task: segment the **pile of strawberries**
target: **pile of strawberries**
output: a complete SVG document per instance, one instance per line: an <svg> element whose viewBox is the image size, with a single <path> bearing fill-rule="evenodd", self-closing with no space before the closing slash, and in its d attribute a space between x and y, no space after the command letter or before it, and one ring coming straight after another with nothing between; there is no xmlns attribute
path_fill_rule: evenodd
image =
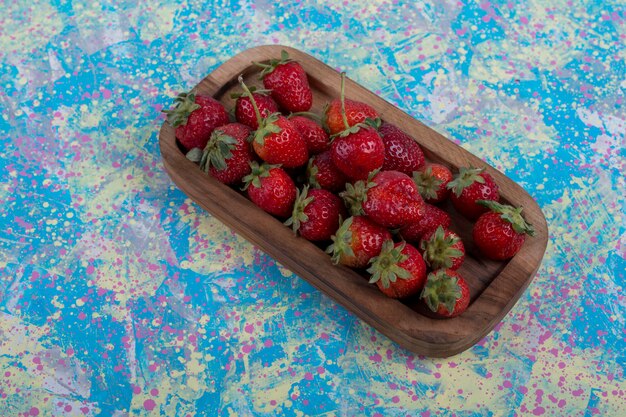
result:
<svg viewBox="0 0 626 417"><path fill-rule="evenodd" d="M509 259L519 251L527 235L533 235L533 228L522 218L521 209L499 203L499 189L493 178L481 168L460 167L455 174L445 165L427 161L418 142L398 127L382 121L376 110L368 104L345 98L343 73L341 79L341 95L326 105L323 115L309 113L314 100L304 68L283 51L280 58L257 64L261 69L262 89L246 85L240 76L241 93L234 94L234 123L225 107L212 97L191 93L179 94L174 107L166 112L178 140L190 159L199 164L200 168L224 184L242 187L249 199L263 210L280 219L301 237L325 246L334 263L349 266L368 276L387 296L401 299L417 295L436 316L451 317L461 314L469 305L470 293L466 280L457 272L465 259L465 247L459 235L452 230L450 216L441 206L448 198L457 212L473 222L472 239L485 258L497 260Z"/></svg>

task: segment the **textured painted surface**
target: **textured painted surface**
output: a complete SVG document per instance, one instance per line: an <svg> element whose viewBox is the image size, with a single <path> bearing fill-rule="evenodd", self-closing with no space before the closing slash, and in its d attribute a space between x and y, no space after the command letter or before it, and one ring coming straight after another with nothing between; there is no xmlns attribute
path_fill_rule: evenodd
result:
<svg viewBox="0 0 626 417"><path fill-rule="evenodd" d="M1 416L362 416L626 416L626 300L624 296L626 261L626 7L622 1L434 2L372 1L282 1L93 3L5 1L0 19L0 400ZM505 172L534 196L548 217L551 236L545 259L532 285L497 328L473 348L453 358L437 360L413 356L367 326L194 205L163 173L156 133L163 120L160 110L230 56L255 45L275 43L298 47L337 68Z"/></svg>

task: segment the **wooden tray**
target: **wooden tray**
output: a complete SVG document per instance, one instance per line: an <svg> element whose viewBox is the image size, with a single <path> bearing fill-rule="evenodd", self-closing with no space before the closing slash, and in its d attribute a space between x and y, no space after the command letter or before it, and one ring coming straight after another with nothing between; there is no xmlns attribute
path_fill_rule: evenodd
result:
<svg viewBox="0 0 626 417"><path fill-rule="evenodd" d="M378 111L382 119L399 126L419 142L428 160L448 165L453 171L462 166L485 167L499 185L502 202L524 207L524 217L536 228L536 236L527 239L521 251L511 260L504 262L487 261L480 257L471 240L471 225L450 207L446 208L453 218L452 228L462 237L467 249L467 257L460 271L470 284L472 301L464 315L451 319L433 319L424 314L417 299L401 301L387 298L363 276L347 267L335 266L319 246L296 236L277 219L258 208L236 189L224 185L205 174L184 156L177 144L173 128L166 121L162 126L159 137L162 156L166 170L178 187L203 208L282 264L398 344L415 353L435 357L447 357L468 349L486 335L508 312L527 288L539 266L547 245L548 233L545 219L538 205L522 188L496 169L363 87L346 78L346 97L369 103ZM292 59L299 61L307 72L314 95L313 113L322 114L324 105L340 94L340 74L322 62L298 50L282 46L259 46L245 51L227 61L195 86L195 91L213 96L230 108L235 104L229 93L241 90L236 79L241 73L247 85L261 85L258 76L259 70L251 61L261 62L280 57L281 50L286 50Z"/></svg>

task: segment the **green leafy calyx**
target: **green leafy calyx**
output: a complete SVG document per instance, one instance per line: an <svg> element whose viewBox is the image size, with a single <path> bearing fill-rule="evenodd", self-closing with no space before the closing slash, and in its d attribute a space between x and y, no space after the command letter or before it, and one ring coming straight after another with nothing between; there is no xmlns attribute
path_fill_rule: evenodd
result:
<svg viewBox="0 0 626 417"><path fill-rule="evenodd" d="M443 181L435 176L432 172L432 168L429 166L422 171L417 171L413 172L412 178L418 189L421 196L425 199L437 199L437 193Z"/></svg>
<svg viewBox="0 0 626 417"><path fill-rule="evenodd" d="M331 259L334 264L338 264L343 257L354 257L355 255L352 246L352 235L351 226L352 226L354 217L350 217L341 223L335 234L331 236L332 243L327 247L326 252L331 255Z"/></svg>
<svg viewBox="0 0 626 417"><path fill-rule="evenodd" d="M185 155L186 158L196 164L199 164L202 158L203 153L203 149L198 147L193 147L195 148L190 149Z"/></svg>
<svg viewBox="0 0 626 417"><path fill-rule="evenodd" d="M454 247L461 240L459 236L451 232L447 233L442 226L438 226L435 232L427 239L421 242L420 247L423 252L423 257L427 265L433 269L448 268L452 266L454 259L463 255L462 251Z"/></svg>
<svg viewBox="0 0 626 417"><path fill-rule="evenodd" d="M260 119L259 124L257 129L254 133L252 137L254 142L255 142L262 146L264 145L266 137L272 134L279 134L282 130L276 123L280 117L280 113L273 113L265 117Z"/></svg>
<svg viewBox="0 0 626 417"><path fill-rule="evenodd" d="M360 180L355 182L354 184L350 183L346 183L345 190L338 195L343 199L343 200L348 209L353 216L365 214L363 210L363 205L367 200L368 196L367 195L369 190L377 185L373 180L374 176L379 172L379 168L370 173L367 180Z"/></svg>
<svg viewBox="0 0 626 417"><path fill-rule="evenodd" d="M260 79L274 71L278 66L292 61L289 57L288 53L284 50L282 50L280 59L273 58L268 61L268 63L253 62L253 64L263 69L262 70L259 76Z"/></svg>
<svg viewBox="0 0 626 417"><path fill-rule="evenodd" d="M301 224L308 221L308 215L304 211L307 206L314 200L314 197L309 197L308 194L309 186L305 185L302 190L297 189L296 194L296 198L292 212L292 216L283 223L287 226L291 226L294 233L296 235L301 225Z"/></svg>
<svg viewBox="0 0 626 417"><path fill-rule="evenodd" d="M319 171L318 167L314 163L315 157L311 157L308 162L306 170L306 177L309 185L313 188L319 189L322 188L317 179L317 175Z"/></svg>
<svg viewBox="0 0 626 417"><path fill-rule="evenodd" d="M209 172L211 166L221 171L227 168L227 164L226 161L232 157L232 150L237 146L237 139L231 136L226 134L220 129L216 129L212 133L210 138L202 153L202 156L200 160L200 168L205 172Z"/></svg>
<svg viewBox="0 0 626 417"><path fill-rule="evenodd" d="M187 92L189 93L181 93L174 99L174 108L161 111L166 114L168 122L175 128L186 124L191 113L201 107L199 104L195 103L195 93Z"/></svg>
<svg viewBox="0 0 626 417"><path fill-rule="evenodd" d="M535 233L534 227L523 218L522 214L522 207L514 207L510 205L502 204L495 201L485 200L478 200L477 203L486 207L492 211L500 214L500 217L511 224L516 233L527 234L534 237Z"/></svg>
<svg viewBox="0 0 626 417"><path fill-rule="evenodd" d="M448 183L447 188L452 190L453 193L458 197L459 197L465 188L475 183L485 183L485 179L480 175L484 170L484 168L461 167L458 174L453 180Z"/></svg>
<svg viewBox="0 0 626 417"><path fill-rule="evenodd" d="M259 165L259 163L255 161L251 161L250 164L251 170L250 174L247 175L242 178L244 185L242 189L244 191L251 185L257 188L261 188L261 178L265 178L270 176L270 170L281 166L279 165L272 165L265 163Z"/></svg>
<svg viewBox="0 0 626 417"><path fill-rule="evenodd" d="M369 282L374 283L380 281L383 288L387 288L399 279L407 279L411 278L410 272L399 265L407 260L408 256L402 253L407 242L403 242L396 247L393 240L386 240L383 244L381 252L378 256L374 257L370 260L371 266L366 271L371 274Z"/></svg>
<svg viewBox="0 0 626 417"><path fill-rule="evenodd" d="M426 283L421 293L421 297L432 312L437 312L442 304L450 315L453 313L456 303L462 296L462 290L458 283L457 277L449 274L444 270L440 269L430 273L427 278Z"/></svg>

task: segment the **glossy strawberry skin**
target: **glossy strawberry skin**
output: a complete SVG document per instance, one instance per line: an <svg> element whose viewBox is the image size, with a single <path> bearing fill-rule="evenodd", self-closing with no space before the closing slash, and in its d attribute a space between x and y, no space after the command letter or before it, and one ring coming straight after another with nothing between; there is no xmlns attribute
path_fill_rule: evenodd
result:
<svg viewBox="0 0 626 417"><path fill-rule="evenodd" d="M249 96L240 96L237 100L235 106L235 117L237 121L254 129L258 129L258 120ZM258 108L261 117L265 117L273 113L278 112L278 106L274 99L266 94L252 93L252 95Z"/></svg>
<svg viewBox="0 0 626 417"><path fill-rule="evenodd" d="M332 155L330 150L327 150L312 157L308 170L309 183L313 186L328 190L335 193L339 192L345 188L345 184L348 180L344 173L336 167L332 159Z"/></svg>
<svg viewBox="0 0 626 417"><path fill-rule="evenodd" d="M388 123L383 123L379 129L379 133L385 146L385 158L382 170L392 170L402 172L410 176L413 171L417 171L424 165L425 161L424 154L420 146L413 138L396 126Z"/></svg>
<svg viewBox="0 0 626 417"><path fill-rule="evenodd" d="M328 133L316 122L304 116L295 115L290 117L289 119L298 131L306 143L309 154L314 155L322 152L330 148L330 142Z"/></svg>
<svg viewBox="0 0 626 417"><path fill-rule="evenodd" d="M255 157L248 141L251 130L248 126L238 123L230 123L216 129L237 140L237 143L231 151L232 156L225 160L226 164L226 169L220 170L212 166L209 169L209 173L221 182L227 184L234 184L240 182L245 175L249 174L251 170L250 165L250 161Z"/></svg>
<svg viewBox="0 0 626 417"><path fill-rule="evenodd" d="M433 232L439 225L446 229L451 225L451 219L447 212L431 204L426 203L423 207L422 214L416 222L408 224L400 230L400 236L404 239L410 242L419 243L422 238L427 234Z"/></svg>
<svg viewBox="0 0 626 417"><path fill-rule="evenodd" d="M399 299L405 298L419 293L425 284L427 273L427 267L420 252L413 246L406 243L401 253L407 256L406 260L397 265L408 271L411 277L407 279L398 278L395 282L390 283L388 288L385 289L381 281L377 281L377 286L383 293L389 297ZM397 247L402 243L396 243L395 246Z"/></svg>
<svg viewBox="0 0 626 417"><path fill-rule="evenodd" d="M483 255L492 260L505 260L511 258L521 249L526 237L525 233L517 233L513 228L512 224L503 219L499 213L492 212L488 212L481 215L473 226L472 233L472 237L474 242L478 247Z"/></svg>
<svg viewBox="0 0 626 417"><path fill-rule="evenodd" d="M348 228L348 232L350 237L348 244L353 254L346 253L346 251L341 251L336 261L341 264L357 269L366 268L372 258L379 255L384 242L392 239L391 233L385 228L373 222L364 216L353 216L350 221L351 223Z"/></svg>
<svg viewBox="0 0 626 417"><path fill-rule="evenodd" d="M269 170L269 176L260 178L260 188L251 183L247 189L248 196L250 200L266 212L281 218L286 218L291 215L296 196L296 187L292 179L282 168L274 167Z"/></svg>
<svg viewBox="0 0 626 417"><path fill-rule="evenodd" d="M488 211L487 208L476 203L479 200L487 200L498 201L499 197L499 188L489 173L483 172L479 174L484 179L484 183L475 182L464 188L459 197L451 191L450 199L455 209L465 217L470 220L476 220L482 214Z"/></svg>
<svg viewBox="0 0 626 417"><path fill-rule="evenodd" d="M334 194L326 190L320 189L309 189L308 196L314 198L304 209L304 214L308 217L307 221L301 223L298 232L302 238L312 241L322 241L329 240L339 226L339 218L346 218L346 210L340 198Z"/></svg>
<svg viewBox="0 0 626 417"><path fill-rule="evenodd" d="M424 201L431 204L435 204L446 200L450 194L450 191L447 186L453 178L453 174L446 166L435 163L427 163L413 175L414 180L417 184Z"/></svg>
<svg viewBox="0 0 626 417"><path fill-rule="evenodd" d="M367 104L359 101L351 100L346 98L344 101L347 122L349 127L353 126L359 123L363 123L367 119L375 119L379 117L378 113L374 108ZM341 112L341 99L334 99L329 104L326 110L326 124L328 127L331 135L339 133L346 129Z"/></svg>
<svg viewBox="0 0 626 417"><path fill-rule="evenodd" d="M364 127L355 132L344 137L340 136L335 138L331 146L333 163L340 170L351 180L362 180L367 178L370 172L382 167L384 160L384 143L376 130L370 127Z"/></svg>
<svg viewBox="0 0 626 417"><path fill-rule="evenodd" d="M456 278L456 282L460 290L460 297L456 301L452 310L450 312L443 303L439 304L435 312L435 314L442 318L450 318L458 316L464 312L468 308L470 301L470 290L466 280L456 271L448 269L442 270L448 277Z"/></svg>
<svg viewBox="0 0 626 417"><path fill-rule="evenodd" d="M372 220L380 225L391 229L400 228L412 223L418 221L423 212L423 207L424 203L415 185L409 176L400 172L394 171L382 171L375 175L372 180L377 185L367 190L367 199L362 205L364 213Z"/></svg>
<svg viewBox="0 0 626 417"><path fill-rule="evenodd" d="M228 113L223 105L212 97L195 94L195 103L201 106L188 115L187 122L176 127L175 136L186 151L196 148L204 149L214 129L225 124L229 123L229 118Z"/></svg>
<svg viewBox="0 0 626 417"><path fill-rule="evenodd" d="M266 162L270 164L280 164L286 168L293 168L301 166L307 163L308 159L308 153L305 141L290 121L286 117L279 115L275 124L280 128L280 132L276 133L271 133L264 137L263 144L253 140L253 147L257 155Z"/></svg>
<svg viewBox="0 0 626 417"><path fill-rule="evenodd" d="M272 90L271 95L281 108L288 112L302 112L310 110L313 98L312 93L305 70L297 61L289 61L278 65L274 70L264 76L263 83L266 89Z"/></svg>

